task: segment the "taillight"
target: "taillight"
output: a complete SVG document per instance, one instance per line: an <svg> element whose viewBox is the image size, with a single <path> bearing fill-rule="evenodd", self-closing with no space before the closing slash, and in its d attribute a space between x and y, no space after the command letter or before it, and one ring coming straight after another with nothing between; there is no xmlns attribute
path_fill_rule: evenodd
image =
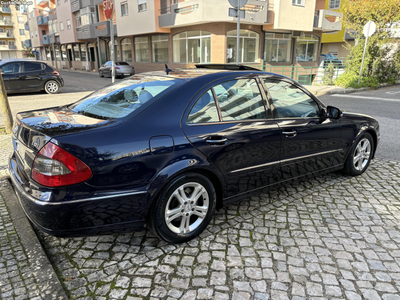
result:
<svg viewBox="0 0 400 300"><path fill-rule="evenodd" d="M54 74L58 76L60 76L60 73L58 71L54 70L53 73Z"/></svg>
<svg viewBox="0 0 400 300"><path fill-rule="evenodd" d="M32 179L42 185L50 187L57 187L75 184L88 180L92 175L92 171L86 164L65 150L50 142L43 147L37 155L34 161L32 171Z"/></svg>
<svg viewBox="0 0 400 300"><path fill-rule="evenodd" d="M132 65L132 69L134 69L134 67Z"/></svg>
<svg viewBox="0 0 400 300"><path fill-rule="evenodd" d="M119 67L115 67L115 69L121 69Z"/></svg>

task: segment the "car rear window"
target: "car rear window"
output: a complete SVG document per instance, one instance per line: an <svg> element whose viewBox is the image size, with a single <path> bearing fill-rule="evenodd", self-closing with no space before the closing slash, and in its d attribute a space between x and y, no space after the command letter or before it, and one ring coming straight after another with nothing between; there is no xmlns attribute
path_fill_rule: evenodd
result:
<svg viewBox="0 0 400 300"><path fill-rule="evenodd" d="M74 112L102 119L112 119L125 117L134 112L140 111L166 94L180 85L184 83L184 80L159 76L135 76L99 90L91 94L68 107Z"/></svg>
<svg viewBox="0 0 400 300"><path fill-rule="evenodd" d="M129 67L129 64L125 62L116 62L116 65L128 65Z"/></svg>

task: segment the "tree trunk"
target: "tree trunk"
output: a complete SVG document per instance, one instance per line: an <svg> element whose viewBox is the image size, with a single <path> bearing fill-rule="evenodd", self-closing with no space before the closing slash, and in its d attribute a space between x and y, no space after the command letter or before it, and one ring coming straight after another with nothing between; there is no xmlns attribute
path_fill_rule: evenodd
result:
<svg viewBox="0 0 400 300"><path fill-rule="evenodd" d="M3 78L0 71L0 102L1 110L4 116L5 128L7 134L9 134L12 132L13 120L7 95L4 83Z"/></svg>

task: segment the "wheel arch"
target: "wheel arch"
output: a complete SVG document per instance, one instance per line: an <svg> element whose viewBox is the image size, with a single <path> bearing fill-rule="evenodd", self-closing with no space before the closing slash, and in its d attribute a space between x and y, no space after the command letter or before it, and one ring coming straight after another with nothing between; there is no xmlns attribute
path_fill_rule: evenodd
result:
<svg viewBox="0 0 400 300"><path fill-rule="evenodd" d="M371 128L369 128L365 130L362 132L366 132L370 134L373 139L374 145L373 151L373 155L372 158L376 157L375 156L376 151L378 142L378 139L376 131Z"/></svg>

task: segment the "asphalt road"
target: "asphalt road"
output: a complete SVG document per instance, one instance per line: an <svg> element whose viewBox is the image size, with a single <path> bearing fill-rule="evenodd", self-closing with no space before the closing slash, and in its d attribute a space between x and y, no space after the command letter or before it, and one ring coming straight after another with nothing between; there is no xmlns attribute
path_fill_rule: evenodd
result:
<svg viewBox="0 0 400 300"><path fill-rule="evenodd" d="M376 157L399 161L400 161L400 141L397 133L400 129L400 86L393 86L371 91L367 91L349 94L340 94L320 96L319 98L326 104L336 106L344 111L361 113L375 117L380 122L380 127L381 139L377 150Z"/></svg>

